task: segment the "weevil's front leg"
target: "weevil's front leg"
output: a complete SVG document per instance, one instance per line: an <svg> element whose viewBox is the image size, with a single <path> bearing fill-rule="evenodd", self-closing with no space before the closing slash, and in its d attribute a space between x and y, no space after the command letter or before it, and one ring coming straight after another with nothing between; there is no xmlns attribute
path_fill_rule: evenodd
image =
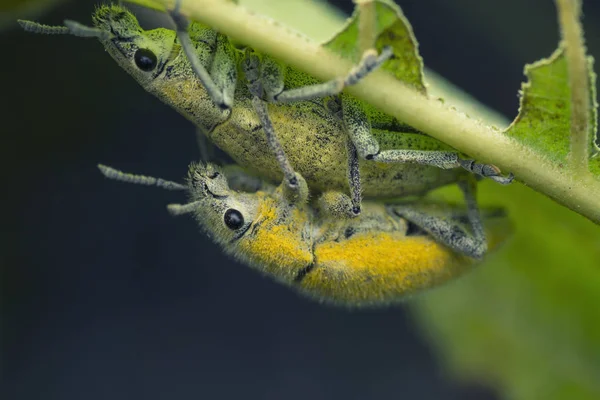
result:
<svg viewBox="0 0 600 400"><path fill-rule="evenodd" d="M345 87L353 85L357 83L379 67L393 55L392 49L388 46L383 49L381 54L377 55L376 51L372 49L365 52L362 57L359 63L349 72L347 76L322 83L283 91L283 85L279 92L267 92L268 97L267 100L273 102L286 103L309 100L319 98L336 95L342 92Z"/></svg>
<svg viewBox="0 0 600 400"><path fill-rule="evenodd" d="M299 189L297 176L286 155L284 150L279 141L268 113L267 104L263 99L265 97L266 87L270 90L277 85L284 85L280 75L281 71L275 63L265 65L261 65L258 55L248 49L242 65L247 82L247 86L252 96L252 104L261 123L262 128L265 133L268 144L276 158L284 175L284 180L290 189L295 190Z"/></svg>
<svg viewBox="0 0 600 400"><path fill-rule="evenodd" d="M475 192L475 183L473 178L466 180L459 181L459 186L464 194L467 210L467 218L471 232L465 231L457 215L453 214L440 214L432 213L417 204L394 205L388 206L388 210L394 214L411 222L429 234L436 240L454 250L460 253L476 259L481 259L487 250L487 243L479 208L476 201Z"/></svg>
<svg viewBox="0 0 600 400"><path fill-rule="evenodd" d="M216 48L209 72L206 68L200 61L194 51L195 49L188 32L189 21L180 13L181 4L182 0L176 0L174 8L169 13L176 27L176 32L182 48L194 71L214 103L223 110L231 110L234 102L234 94L237 81L237 69L232 47L224 35L217 34Z"/></svg>

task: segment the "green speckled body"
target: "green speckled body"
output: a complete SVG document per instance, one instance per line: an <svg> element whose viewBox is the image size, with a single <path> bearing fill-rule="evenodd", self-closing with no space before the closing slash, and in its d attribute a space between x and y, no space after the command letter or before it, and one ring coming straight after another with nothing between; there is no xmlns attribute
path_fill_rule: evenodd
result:
<svg viewBox="0 0 600 400"><path fill-rule="evenodd" d="M251 97L240 65L247 53L234 47L224 36L198 23L190 24L189 31L199 61L210 69L218 42L226 42L237 65L237 80L233 110L222 110L213 103L191 66L180 46L174 31L161 28L149 31L142 30L134 16L116 6L98 8L94 18L96 27L112 31L118 37L101 41L113 58L149 92L153 94L198 126L219 148L228 154L240 165L274 183L282 181L282 173L270 148L251 103ZM347 136L339 112L339 96L287 104L269 104L269 114L280 142L294 169L304 177L312 191L336 190L348 191L346 142ZM360 167L363 195L367 197L395 197L420 194L437 187L457 181L466 171L459 168L449 169L405 163L388 164L361 160ZM366 105L366 112L370 120L373 133L380 145L380 149L453 150L441 142L401 124L392 118ZM284 67L285 90L318 83L313 77L288 67ZM157 68L151 73L140 71L133 60L137 49L150 49L158 58Z"/></svg>
<svg viewBox="0 0 600 400"><path fill-rule="evenodd" d="M346 191L348 187L347 176L346 134L340 121L334 116L328 113L323 101L297 103L292 105L269 105L269 113L281 143L292 165L306 180L312 191L338 190ZM230 155L237 163L246 167L274 182L281 181L282 173L268 146L263 132L249 100L236 98L236 105L230 118L213 129L209 134L209 138L219 147ZM365 197L393 197L420 194L434 188L454 182L465 170L453 169L444 170L440 168L413 164L387 164L361 160L360 167L363 192ZM375 129L373 132L382 149L417 149L444 150L449 149L438 141L420 133L401 133Z"/></svg>

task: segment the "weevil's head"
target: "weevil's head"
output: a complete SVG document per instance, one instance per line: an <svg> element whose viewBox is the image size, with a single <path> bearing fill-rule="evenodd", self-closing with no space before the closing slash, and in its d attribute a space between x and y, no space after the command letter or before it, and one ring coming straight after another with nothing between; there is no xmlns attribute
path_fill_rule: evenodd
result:
<svg viewBox="0 0 600 400"><path fill-rule="evenodd" d="M116 5L102 5L97 8L93 15L93 23L95 28L111 34L108 39L99 39L116 62L138 81L144 88L148 87L164 70L173 57L174 43L177 35L174 31L162 28L146 31L142 29L136 17L130 12L124 8Z"/></svg>
<svg viewBox="0 0 600 400"><path fill-rule="evenodd" d="M227 252L243 262L271 276L277 280L290 284L313 262L310 219L304 203L291 204L282 187L269 191L259 191L254 193L238 192L229 188L226 178L222 170L211 164L192 164L189 170L187 183L191 202L183 207L192 207L191 212L207 234Z"/></svg>
<svg viewBox="0 0 600 400"><path fill-rule="evenodd" d="M227 179L222 170L213 164L193 163L189 168L187 182L190 203L195 205L192 212L207 234L220 244L225 244L241 238L247 232L256 216L259 207L260 199L255 193L244 193L233 190L229 187Z"/></svg>

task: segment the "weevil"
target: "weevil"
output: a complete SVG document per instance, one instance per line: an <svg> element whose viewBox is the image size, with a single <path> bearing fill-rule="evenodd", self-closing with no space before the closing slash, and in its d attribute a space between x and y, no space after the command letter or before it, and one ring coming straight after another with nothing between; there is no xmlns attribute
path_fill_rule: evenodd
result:
<svg viewBox="0 0 600 400"><path fill-rule="evenodd" d="M265 184L256 192L245 192L232 189L228 184L227 171L212 164L195 163L190 166L185 184L139 175L128 174L103 165L98 165L104 176L121 181L186 191L189 197L188 204L172 204L167 207L172 214L192 214L205 232L228 253L241 262L276 280L318 301L348 306L380 306L400 301L411 295L446 282L473 268L487 250L483 231L469 230L469 226L484 226L489 240L490 250L496 249L509 235L512 226L501 208L487 208L480 211L421 200L394 204L365 200L362 213L354 218L339 214L348 198L332 190L309 202L307 184L300 174L296 174L299 190L291 190L285 180L277 187ZM467 199L475 200L469 184L461 186Z"/></svg>
<svg viewBox="0 0 600 400"><path fill-rule="evenodd" d="M393 119L380 117L383 113L369 114L356 99L342 92L343 88L356 83L393 57L389 48L366 51L359 64L345 77L327 82L321 82L309 75L279 62L248 47L236 45L225 36L197 22L188 23L179 11L181 0L177 0L174 9L169 13L176 25L176 31L163 28L143 30L134 15L118 5L99 6L93 15L93 28L67 20L64 27L50 27L27 21L20 21L25 30L41 33L58 33L97 38L118 64L146 89L194 123L200 131L241 166L272 182L279 182L283 177L291 189L297 189L296 172L304 177L312 191L317 192L333 189L350 194L349 208L344 212L353 216L360 214L362 198L385 198L421 195L435 188L463 180L466 175L474 174L506 184L512 181L512 174L505 178L494 165L481 164L462 157L456 150L433 138Z"/></svg>

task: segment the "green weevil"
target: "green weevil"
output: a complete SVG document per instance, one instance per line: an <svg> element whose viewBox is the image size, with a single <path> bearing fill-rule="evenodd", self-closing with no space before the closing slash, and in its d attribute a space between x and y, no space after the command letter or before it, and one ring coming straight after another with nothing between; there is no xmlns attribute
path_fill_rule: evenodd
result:
<svg viewBox="0 0 600 400"><path fill-rule="evenodd" d="M490 250L496 249L510 234L512 227L502 209L490 207L479 212L477 207L461 207L421 200L387 204L380 201L365 200L360 216L340 218L339 211L348 199L339 192L326 192L319 198L309 201L307 185L301 175L297 174L298 190L291 190L285 180L277 188L266 183L253 193L230 189L227 171L212 164L192 163L185 184L139 175L128 174L100 164L100 171L109 178L132 183L157 186L167 189L187 191L189 199L188 204L170 204L167 209L174 215L191 213L205 232L230 255L262 273L318 301L347 306L379 306L400 301L411 295L446 282L472 269L486 252L486 235ZM474 202L472 187L464 180L459 183L468 202ZM480 225L482 230L468 229Z"/></svg>
<svg viewBox="0 0 600 400"><path fill-rule="evenodd" d="M370 115L356 99L341 92L345 86L354 84L394 56L389 48L366 50L361 60L345 77L323 83L307 74L278 62L273 58L232 42L225 36L199 23L190 23L178 12L181 1L177 1L174 9L169 13L176 25L176 31L163 28L143 30L132 13L117 5L99 6L93 15L93 28L66 19L64 27L51 27L28 21L20 21L25 30L38 33L63 34L97 38L116 62L140 83L144 88L193 122L203 134L241 166L272 183L283 179L291 189L297 189L297 172L306 180L312 192L318 193L331 189L350 193L344 212L350 216L360 215L363 196L370 198L396 198L423 194L435 188L460 181L473 174L506 184L512 181L512 174L505 178L495 166L464 159L456 150L433 138L393 119L379 117L381 113Z"/></svg>

